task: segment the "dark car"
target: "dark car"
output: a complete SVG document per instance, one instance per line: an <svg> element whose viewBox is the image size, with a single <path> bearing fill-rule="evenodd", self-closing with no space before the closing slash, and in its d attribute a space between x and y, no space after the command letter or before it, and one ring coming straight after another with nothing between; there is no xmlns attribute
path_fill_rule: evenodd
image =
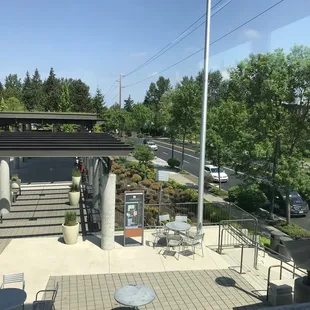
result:
<svg viewBox="0 0 310 310"><path fill-rule="evenodd" d="M291 190L289 195L289 199L291 208L291 216L306 216L309 210L309 206L308 204L297 191L296 191ZM283 190L276 190L275 193L275 202L274 209L275 213L277 213L281 215L285 215L286 213L286 196ZM260 189L264 192L268 199L270 203L268 205L269 207L272 200L272 186L268 184L262 183L260 185Z"/></svg>

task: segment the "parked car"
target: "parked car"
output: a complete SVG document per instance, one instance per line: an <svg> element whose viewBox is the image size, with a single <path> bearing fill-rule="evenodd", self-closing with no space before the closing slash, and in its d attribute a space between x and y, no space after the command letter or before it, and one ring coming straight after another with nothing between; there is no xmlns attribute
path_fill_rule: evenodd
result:
<svg viewBox="0 0 310 310"><path fill-rule="evenodd" d="M205 165L205 174L206 176L210 176L213 182L217 182L221 181L221 183L229 181L228 180L228 176L225 172L224 170L220 169L220 172L218 167L211 165ZM218 178L220 177L220 179ZM220 176L219 175L220 173Z"/></svg>
<svg viewBox="0 0 310 310"><path fill-rule="evenodd" d="M290 214L291 212L291 216L306 216L306 215L309 211L309 206L308 204L297 191L291 190L289 196L290 205L291 209ZM284 190L279 189L275 191L275 199L274 212L285 216L286 214L286 196ZM272 187L270 184L262 182L261 184L260 182L260 188L265 194L269 201L269 205L265 207L270 207L270 204L272 200L272 193L273 195Z"/></svg>
<svg viewBox="0 0 310 310"><path fill-rule="evenodd" d="M154 142L150 141L146 141L146 144L151 150L156 151L158 150L158 147Z"/></svg>

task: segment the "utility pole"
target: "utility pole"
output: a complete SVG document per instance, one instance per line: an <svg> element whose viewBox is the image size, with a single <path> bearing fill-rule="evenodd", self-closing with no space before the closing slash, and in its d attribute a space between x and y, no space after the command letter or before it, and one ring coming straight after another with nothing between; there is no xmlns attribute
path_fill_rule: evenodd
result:
<svg viewBox="0 0 310 310"><path fill-rule="evenodd" d="M200 152L199 173L198 196L198 204L197 225L197 229L198 233L202 233L203 227L203 219L204 197L204 176L205 154L206 135L207 119L207 112L208 90L208 78L209 56L210 34L211 5L211 0L206 0L206 17L205 36L204 59L204 78L203 97L201 118L200 129Z"/></svg>
<svg viewBox="0 0 310 310"><path fill-rule="evenodd" d="M119 104L121 110L122 107L122 76L120 73L119 88Z"/></svg>

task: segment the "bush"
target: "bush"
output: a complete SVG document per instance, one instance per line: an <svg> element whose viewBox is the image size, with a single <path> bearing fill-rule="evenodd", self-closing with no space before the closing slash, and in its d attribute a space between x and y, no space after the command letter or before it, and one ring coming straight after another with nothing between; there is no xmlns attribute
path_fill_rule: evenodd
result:
<svg viewBox="0 0 310 310"><path fill-rule="evenodd" d="M138 183L139 182L142 180L141 176L139 174L135 174L131 177L131 181L134 182Z"/></svg>
<svg viewBox="0 0 310 310"><path fill-rule="evenodd" d="M203 219L207 219L209 222L213 223L217 223L223 220L228 220L229 218L229 213L223 208L218 207L209 203L205 203L204 205L203 214Z"/></svg>
<svg viewBox="0 0 310 310"><path fill-rule="evenodd" d="M137 134L138 139L139 138L143 138L144 135L142 133L138 133L140 134Z"/></svg>
<svg viewBox="0 0 310 310"><path fill-rule="evenodd" d="M159 191L160 189L160 184L158 183L154 183L152 184L151 185L151 189L156 190L154 191Z"/></svg>
<svg viewBox="0 0 310 310"><path fill-rule="evenodd" d="M127 144L131 146L132 147L134 147L135 143L134 139L128 139L124 142Z"/></svg>
<svg viewBox="0 0 310 310"><path fill-rule="evenodd" d="M174 158L169 158L167 162L171 169L172 168L179 167L180 165L180 161Z"/></svg>
<svg viewBox="0 0 310 310"><path fill-rule="evenodd" d="M228 193L228 197L230 202L235 202L240 193L240 186L233 186L229 188Z"/></svg>
<svg viewBox="0 0 310 310"><path fill-rule="evenodd" d="M175 189L174 191L173 187L169 186L169 187L164 189L164 193L170 195L171 196L175 196Z"/></svg>
<svg viewBox="0 0 310 310"><path fill-rule="evenodd" d="M168 188L169 186L169 182L164 181L162 184L162 188L165 189L163 188Z"/></svg>
<svg viewBox="0 0 310 310"><path fill-rule="evenodd" d="M265 194L260 190L258 185L256 184L252 184L248 185L239 185L240 191L237 195L236 199L236 203L239 207L248 212L256 212L259 208L263 207L267 202L268 204L268 200Z"/></svg>
<svg viewBox="0 0 310 310"><path fill-rule="evenodd" d="M75 226L77 223L77 215L75 211L68 211L65 213L65 217L64 224L66 226Z"/></svg>
<svg viewBox="0 0 310 310"><path fill-rule="evenodd" d="M156 226L158 219L158 208L154 207L146 206L144 208L144 225L147 226Z"/></svg>
<svg viewBox="0 0 310 310"><path fill-rule="evenodd" d="M138 162L132 161L130 161L126 163L126 167L128 167L128 168L133 170L137 169L139 165Z"/></svg>
<svg viewBox="0 0 310 310"><path fill-rule="evenodd" d="M264 246L265 247L270 247L270 241L271 243L270 239L264 236L260 236L259 238L260 242L260 244Z"/></svg>
<svg viewBox="0 0 310 310"><path fill-rule="evenodd" d="M133 156L141 163L148 163L154 159L155 158L155 154L154 153L148 146L144 145L139 145L141 146L136 147L133 153Z"/></svg>
<svg viewBox="0 0 310 310"><path fill-rule="evenodd" d="M11 181L19 181L19 177L18 174L13 174L11 177Z"/></svg>
<svg viewBox="0 0 310 310"><path fill-rule="evenodd" d="M155 169L151 168L150 167L147 171L146 176L146 178L151 180L155 180L156 176L156 172Z"/></svg>
<svg viewBox="0 0 310 310"><path fill-rule="evenodd" d="M308 231L304 229L297 225L293 224L286 224L282 225L276 225L274 226L283 232L288 235L293 239L310 238L310 231Z"/></svg>
<svg viewBox="0 0 310 310"><path fill-rule="evenodd" d="M126 178L128 176L125 174L119 174L118 176L120 180L122 180Z"/></svg>
<svg viewBox="0 0 310 310"><path fill-rule="evenodd" d="M78 185L74 184L73 183L70 187L70 192L80 192L80 189Z"/></svg>
<svg viewBox="0 0 310 310"><path fill-rule="evenodd" d="M228 192L222 189L220 189L216 187L211 187L211 189L209 191L215 195L221 197L227 197L228 193Z"/></svg>
<svg viewBox="0 0 310 310"><path fill-rule="evenodd" d="M121 198L117 197L116 200L116 204L118 204L122 205L124 202Z"/></svg>
<svg viewBox="0 0 310 310"><path fill-rule="evenodd" d="M143 186L150 187L152 183L149 179L145 179L141 181L141 183Z"/></svg>
<svg viewBox="0 0 310 310"><path fill-rule="evenodd" d="M116 169L112 172L117 175L123 174L122 173L121 169Z"/></svg>
<svg viewBox="0 0 310 310"><path fill-rule="evenodd" d="M81 173L79 169L75 168L72 170L72 176L75 177L80 177L81 175Z"/></svg>

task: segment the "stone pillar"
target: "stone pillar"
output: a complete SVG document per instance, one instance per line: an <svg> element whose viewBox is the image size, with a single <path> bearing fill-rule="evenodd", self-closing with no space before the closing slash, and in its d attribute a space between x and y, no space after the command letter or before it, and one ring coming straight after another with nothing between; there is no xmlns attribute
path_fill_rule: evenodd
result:
<svg viewBox="0 0 310 310"><path fill-rule="evenodd" d="M89 176L88 174L89 178L89 181L90 185L93 185L94 169L94 158L92 157L90 157L88 161L88 167L89 165L88 169L90 170L88 170Z"/></svg>
<svg viewBox="0 0 310 310"><path fill-rule="evenodd" d="M98 158L96 158L94 166L93 179L93 207L98 209L99 207L99 196L100 192L99 189L99 168L100 162Z"/></svg>
<svg viewBox="0 0 310 310"><path fill-rule="evenodd" d="M10 178L10 173L9 166L7 160L1 160L0 165L0 214L2 215L6 214L10 212L11 204L11 199Z"/></svg>
<svg viewBox="0 0 310 310"><path fill-rule="evenodd" d="M107 175L103 174L101 178L102 182L101 181L102 186L101 213L101 231L102 235L101 242L101 248L104 250L110 250L114 249L115 245L115 208L116 186L116 175L111 173Z"/></svg>

